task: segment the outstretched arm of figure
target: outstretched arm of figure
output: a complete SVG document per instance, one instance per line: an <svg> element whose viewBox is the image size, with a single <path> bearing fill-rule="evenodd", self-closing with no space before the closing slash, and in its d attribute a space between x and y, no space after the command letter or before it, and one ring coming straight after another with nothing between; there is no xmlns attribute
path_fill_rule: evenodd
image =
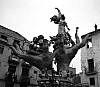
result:
<svg viewBox="0 0 100 87"><path fill-rule="evenodd" d="M88 41L92 38L91 35L92 34L87 34L80 44L81 44L81 48L85 46Z"/></svg>
<svg viewBox="0 0 100 87"><path fill-rule="evenodd" d="M19 58L24 60L25 61L38 68L41 70L44 68L46 68L52 61L57 52L56 51L53 53L48 54L44 55L46 54L41 54L37 56L29 55L18 52L19 51L14 48L16 47L10 46L9 46L12 50L15 55L19 57Z"/></svg>
<svg viewBox="0 0 100 87"><path fill-rule="evenodd" d="M75 56L80 48L84 47L90 38L91 38L90 35L87 35L82 41L81 43L78 43L73 46L70 48L66 50L65 49L65 53L68 57L69 54L69 59L72 60Z"/></svg>
<svg viewBox="0 0 100 87"><path fill-rule="evenodd" d="M36 51L32 50L28 50L27 53L28 54L39 55L40 53Z"/></svg>
<svg viewBox="0 0 100 87"><path fill-rule="evenodd" d="M58 8L54 8L57 9L58 13L58 17L61 17L61 12Z"/></svg>
<svg viewBox="0 0 100 87"><path fill-rule="evenodd" d="M19 57L19 58L24 60L25 61L38 68L41 70L42 69L46 66L42 65L40 65L44 63L43 57L39 56L36 56L24 54L18 51L18 49L17 51L15 47L11 46L8 47L11 48L14 54ZM39 63L40 63L40 64L39 65Z"/></svg>
<svg viewBox="0 0 100 87"><path fill-rule="evenodd" d="M72 39L71 37L70 41L73 47L75 44L75 43Z"/></svg>
<svg viewBox="0 0 100 87"><path fill-rule="evenodd" d="M70 30L66 22L65 21L65 26L66 26L68 30Z"/></svg>
<svg viewBox="0 0 100 87"><path fill-rule="evenodd" d="M87 35L86 35L84 39L83 38L82 42L78 43L71 48L70 50L74 50L73 51L75 50L78 51L78 50L86 45L86 44L91 38L90 34L89 34Z"/></svg>
<svg viewBox="0 0 100 87"><path fill-rule="evenodd" d="M41 60L41 58L37 56L29 55L23 53L17 50L16 49L15 47L11 46L9 46L12 50L15 55L22 59L32 58L34 61L34 59L37 60Z"/></svg>
<svg viewBox="0 0 100 87"><path fill-rule="evenodd" d="M76 40L76 44L80 43L80 40L78 34L78 28L77 26L75 36Z"/></svg>

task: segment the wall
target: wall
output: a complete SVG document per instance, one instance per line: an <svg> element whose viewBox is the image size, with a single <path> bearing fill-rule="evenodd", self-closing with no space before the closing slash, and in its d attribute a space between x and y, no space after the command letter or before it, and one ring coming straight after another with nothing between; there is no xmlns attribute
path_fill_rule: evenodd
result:
<svg viewBox="0 0 100 87"><path fill-rule="evenodd" d="M81 68L83 73L81 79L82 83L89 83L90 84L89 78L90 78L94 77L95 79L95 86L89 86L92 87L99 87L100 85L100 57L99 59L100 55L100 33L97 33L93 35L92 38L92 47L88 48L87 49L87 45L81 49ZM93 58L94 60L94 66L97 72L97 74L91 75L86 75L85 72L85 68L88 68L88 65L87 60L90 59Z"/></svg>
<svg viewBox="0 0 100 87"><path fill-rule="evenodd" d="M8 70L8 59L11 54L11 49L6 45L8 44L12 45L14 41L15 40L19 40L20 42L20 44L24 51L25 50L29 50L29 43L31 43L27 40L21 35L16 32L6 28L2 26L0 26L0 46L3 46L4 47L3 54L0 54L0 79L1 79L0 81L0 87L4 87L4 82L4 81L1 81L1 80L3 80L5 77L5 75ZM30 69L29 74L30 78L31 76L30 83L33 84L37 83L36 80L39 79L39 75L40 71L35 67L34 66ZM20 59L18 66L17 64L16 70L17 80L20 80L20 78L22 71L22 66L21 65L23 61L21 60ZM4 45L3 42L4 41L1 37L1 35L7 36L7 43L4 42ZM34 71L37 71L37 74L34 74ZM18 87L18 85L14 86L17 87ZM2 84L3 86L1 86Z"/></svg>

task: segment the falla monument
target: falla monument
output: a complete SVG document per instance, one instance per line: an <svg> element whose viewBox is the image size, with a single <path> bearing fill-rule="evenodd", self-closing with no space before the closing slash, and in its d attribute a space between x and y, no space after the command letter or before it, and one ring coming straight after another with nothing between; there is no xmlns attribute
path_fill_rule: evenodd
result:
<svg viewBox="0 0 100 87"><path fill-rule="evenodd" d="M25 53L21 50L19 44L15 43L12 45L8 45L9 47L13 52L13 54L19 57L19 59L22 59L27 62L31 65L36 67L42 71L45 71L46 75L48 76L47 70L51 70L51 76L47 79L38 81L39 83L39 85L44 85L42 84L46 85L45 87L59 87L61 80L57 80L56 77L58 75L60 79L61 75L61 72L65 70L66 71L69 67L69 65L72 60L75 56L77 54L78 50L85 46L86 43L90 40L91 36L90 34L86 35L84 39L80 42L78 35L78 29L80 28L76 27L75 39L77 40L75 42L73 41L70 34L69 33L70 29L67 24L65 20L65 15L61 13L61 12L58 8L54 8L58 11L58 15L55 15L50 18L51 22L53 22L53 23L58 25L58 31L57 35L53 36L50 36L50 40L45 39L43 35L39 35L38 37L33 37L33 39L32 43L29 47L29 50ZM57 71L55 71L52 65L52 63L54 59L55 57L55 62L57 65ZM53 52L49 52L49 48L51 45L52 43L53 45ZM47 81L48 83L45 82ZM49 83L49 86L47 86L48 85ZM66 30L67 28L67 32ZM68 82L67 80L66 82Z"/></svg>

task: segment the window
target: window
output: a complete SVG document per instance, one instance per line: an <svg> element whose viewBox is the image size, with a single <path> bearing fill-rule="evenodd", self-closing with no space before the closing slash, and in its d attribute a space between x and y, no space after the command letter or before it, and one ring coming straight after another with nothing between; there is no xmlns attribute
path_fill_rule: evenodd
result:
<svg viewBox="0 0 100 87"><path fill-rule="evenodd" d="M16 44L18 44L19 46L20 41L16 40L14 40L13 45L16 49L15 43Z"/></svg>
<svg viewBox="0 0 100 87"><path fill-rule="evenodd" d="M1 38L5 40L7 40L7 37L3 35L1 35Z"/></svg>
<svg viewBox="0 0 100 87"><path fill-rule="evenodd" d="M88 68L89 72L93 72L94 70L94 60L92 59L88 59Z"/></svg>
<svg viewBox="0 0 100 87"><path fill-rule="evenodd" d="M14 44L15 43L19 44L21 42L17 40L14 40Z"/></svg>
<svg viewBox="0 0 100 87"><path fill-rule="evenodd" d="M34 70L34 74L37 74L37 71Z"/></svg>
<svg viewBox="0 0 100 87"><path fill-rule="evenodd" d="M88 48L92 47L92 40L91 38L87 44L87 48Z"/></svg>
<svg viewBox="0 0 100 87"><path fill-rule="evenodd" d="M95 83L95 78L90 78L90 85L93 85L94 87Z"/></svg>
<svg viewBox="0 0 100 87"><path fill-rule="evenodd" d="M1 60L0 62L0 67L1 65Z"/></svg>
<svg viewBox="0 0 100 87"><path fill-rule="evenodd" d="M0 46L0 54L3 54L4 47Z"/></svg>

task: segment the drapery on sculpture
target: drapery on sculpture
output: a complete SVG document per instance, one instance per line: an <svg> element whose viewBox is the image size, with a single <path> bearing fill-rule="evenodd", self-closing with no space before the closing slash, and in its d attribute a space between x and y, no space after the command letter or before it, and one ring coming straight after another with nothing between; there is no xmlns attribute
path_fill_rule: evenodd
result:
<svg viewBox="0 0 100 87"><path fill-rule="evenodd" d="M54 49L53 53L51 52L49 52L49 48L50 44L48 40L43 37L39 39L37 38L33 39L35 40L35 44L34 42L33 44L35 48L36 49L32 50L31 49L27 52L26 53L26 54L23 53L21 49L20 49L18 44L15 44L15 46L9 46L12 50L14 54L18 56L19 58L24 60L25 61L38 68L41 70L48 67L52 62L54 57L56 58L57 66L57 68L58 72L63 69L64 69L69 66L69 65L71 61L75 56L76 55L78 50L83 47L85 46L85 45L91 37L89 36L91 35L87 35L82 41L81 43L77 34L78 27L77 29L76 27L76 32L75 36L76 40L76 43L72 40L70 35L69 33L65 31L65 25L69 31L68 25L67 27L66 23L67 24L65 21L65 17L63 20L62 15L59 9L57 8L56 8L58 11L59 15L57 16L53 16L51 19L51 21L55 21L53 22L59 25L58 32L59 33L55 36L53 37L49 37L51 38L50 42L54 43ZM36 46L37 44L41 44L39 49Z"/></svg>

